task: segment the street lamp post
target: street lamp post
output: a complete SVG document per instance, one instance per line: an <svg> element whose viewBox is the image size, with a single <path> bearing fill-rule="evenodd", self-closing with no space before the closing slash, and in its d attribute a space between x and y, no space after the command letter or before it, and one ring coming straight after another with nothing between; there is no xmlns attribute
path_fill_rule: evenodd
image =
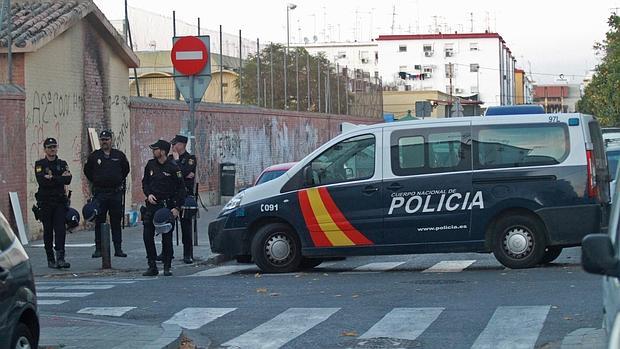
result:
<svg viewBox="0 0 620 349"><path fill-rule="evenodd" d="M284 110L288 109L288 101L287 80L287 76L288 64L287 64L289 49L290 42L289 31L289 14L290 10L294 10L297 6L297 5L290 3L287 6L287 46L285 51L284 62Z"/></svg>

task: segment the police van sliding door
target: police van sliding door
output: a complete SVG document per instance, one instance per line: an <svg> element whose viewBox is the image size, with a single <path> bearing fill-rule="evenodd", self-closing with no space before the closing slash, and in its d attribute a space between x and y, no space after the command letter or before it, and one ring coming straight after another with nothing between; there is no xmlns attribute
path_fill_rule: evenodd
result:
<svg viewBox="0 0 620 349"><path fill-rule="evenodd" d="M471 151L471 129L470 122L456 121L447 125L443 123L421 125L415 128L393 127L384 129L384 135L387 163L384 168L383 203L385 211L384 222L384 231L385 243L393 245L402 244L422 244L470 240L470 230L471 209L482 199L472 194Z"/></svg>

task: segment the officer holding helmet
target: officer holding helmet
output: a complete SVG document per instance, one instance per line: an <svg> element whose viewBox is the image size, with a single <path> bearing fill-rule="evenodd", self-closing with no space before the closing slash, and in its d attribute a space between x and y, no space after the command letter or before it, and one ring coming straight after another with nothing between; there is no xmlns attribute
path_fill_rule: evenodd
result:
<svg viewBox="0 0 620 349"><path fill-rule="evenodd" d="M57 153L58 144L55 138L47 138L44 142L45 157L35 162L35 175L39 187L35 197L37 201L37 206L33 208L38 215L44 227L43 235L48 264L49 268L69 268L70 264L65 261L65 244L66 230L65 221L68 208L68 198L65 190L65 186L70 184L72 177L66 162L58 158ZM54 256L54 249L56 253Z"/></svg>
<svg viewBox="0 0 620 349"><path fill-rule="evenodd" d="M181 171L175 161L167 157L170 150L170 143L160 139L155 143L150 145L154 158L147 163L142 181L142 188L146 198L146 207L142 211L143 229L143 236L148 262L148 268L143 276L155 276L159 273L156 264L157 253L154 240L156 231L162 235L162 256L164 267L164 276L171 276L172 247L172 225L168 220L178 218L186 195L186 191ZM167 208L172 216L168 215L166 210L158 211Z"/></svg>
<svg viewBox="0 0 620 349"><path fill-rule="evenodd" d="M174 139L171 141L172 147L172 152L171 156L177 163L181 170L187 193L189 196L193 195L195 186L196 162L196 157L188 153L186 149L188 138L182 135L176 135ZM180 220L182 233L183 253L183 259L184 263L189 264L193 263L193 251L192 230L193 212L189 209L184 209Z"/></svg>
<svg viewBox="0 0 620 349"><path fill-rule="evenodd" d="M130 170L130 166L126 156L123 152L112 147L112 132L108 130L102 130L99 135L101 147L90 154L84 166L84 174L91 183L93 196L99 207L97 214L95 228L95 250L91 257L96 258L101 257L101 224L105 222L109 212L110 220L110 224L115 251L114 255L118 257L128 257L123 251L121 246L122 240L121 222L124 212L123 201L123 197L125 190L125 181Z"/></svg>

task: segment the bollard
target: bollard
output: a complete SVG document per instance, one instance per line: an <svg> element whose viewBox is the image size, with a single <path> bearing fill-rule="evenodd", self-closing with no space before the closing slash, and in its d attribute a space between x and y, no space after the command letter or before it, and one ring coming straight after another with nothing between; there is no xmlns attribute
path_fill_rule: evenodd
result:
<svg viewBox="0 0 620 349"><path fill-rule="evenodd" d="M101 223L101 245L102 265L102 269L111 269L111 261L110 238L110 225L106 223Z"/></svg>

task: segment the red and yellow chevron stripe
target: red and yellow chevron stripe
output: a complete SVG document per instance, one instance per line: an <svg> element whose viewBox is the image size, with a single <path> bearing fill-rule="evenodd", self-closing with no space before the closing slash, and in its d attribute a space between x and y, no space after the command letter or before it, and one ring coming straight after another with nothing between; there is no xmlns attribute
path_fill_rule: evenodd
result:
<svg viewBox="0 0 620 349"><path fill-rule="evenodd" d="M333 247L367 245L372 245L373 243L355 228L349 222L336 205L326 188L323 187L304 190L298 192L298 197L304 219L310 233L313 242L316 247Z"/></svg>

